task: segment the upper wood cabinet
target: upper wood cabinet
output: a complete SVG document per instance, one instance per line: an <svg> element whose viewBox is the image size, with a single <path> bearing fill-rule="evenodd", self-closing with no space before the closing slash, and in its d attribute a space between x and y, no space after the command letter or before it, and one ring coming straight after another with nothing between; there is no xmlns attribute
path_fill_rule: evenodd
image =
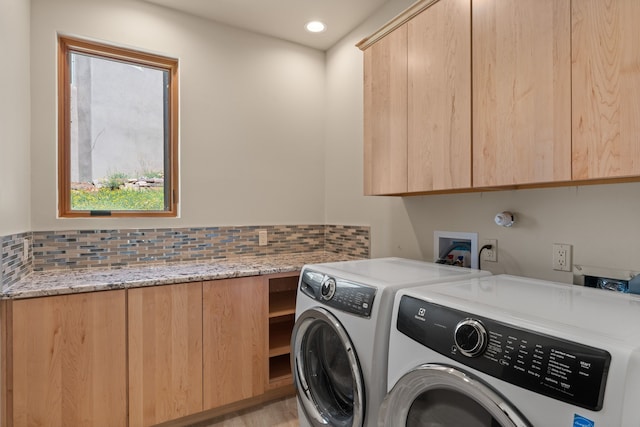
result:
<svg viewBox="0 0 640 427"><path fill-rule="evenodd" d="M9 301L3 304L8 349L10 356L6 359L8 389L14 392L8 398L6 424L16 426L49 426L54 427L83 426L110 427L127 425L127 396L126 327L125 290L120 290Z"/></svg>
<svg viewBox="0 0 640 427"><path fill-rule="evenodd" d="M406 193L407 188L407 26L402 26L364 51L364 194L371 195Z"/></svg>
<svg viewBox="0 0 640 427"><path fill-rule="evenodd" d="M573 179L578 180L635 176L640 175L640 48L640 0L572 0L572 43L573 165Z"/></svg>
<svg viewBox="0 0 640 427"><path fill-rule="evenodd" d="M203 411L202 396L203 373L202 364L202 282L138 288L128 290L129 394L129 427L150 426Z"/></svg>
<svg viewBox="0 0 640 427"><path fill-rule="evenodd" d="M466 188L471 187L471 134L470 17L470 0L441 0L431 4L410 20L364 49L364 150L365 194L398 194Z"/></svg>
<svg viewBox="0 0 640 427"><path fill-rule="evenodd" d="M268 342L267 324L268 314L268 291L266 282L259 276L236 279L228 279L203 282L203 403L206 410L260 395L264 392L266 381L266 366Z"/></svg>
<svg viewBox="0 0 640 427"><path fill-rule="evenodd" d="M485 187L567 181L571 180L571 83L570 2L566 0L485 0L472 3L473 143L473 187Z"/></svg>
<svg viewBox="0 0 640 427"><path fill-rule="evenodd" d="M640 2L636 0L424 0L416 3L377 32L357 45L364 50L365 67L364 142L365 194L415 194L461 189L479 190L504 187L535 186L597 182L640 180L640 49ZM402 96L406 86L406 109ZM406 113L406 132L402 124Z"/></svg>
<svg viewBox="0 0 640 427"><path fill-rule="evenodd" d="M420 192L466 188L471 187L471 75L470 0L440 0L407 22L408 34L408 192Z"/></svg>

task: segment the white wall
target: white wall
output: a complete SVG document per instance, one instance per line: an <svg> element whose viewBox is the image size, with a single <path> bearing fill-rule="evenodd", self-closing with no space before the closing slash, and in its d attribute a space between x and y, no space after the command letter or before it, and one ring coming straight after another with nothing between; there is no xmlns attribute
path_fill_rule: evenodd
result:
<svg viewBox="0 0 640 427"><path fill-rule="evenodd" d="M326 223L341 223L371 225L373 256L395 255L413 258L422 258L417 240L412 229L407 212L401 198L363 197L363 111L362 107L363 93L363 64L362 53L354 46L358 41L372 33L385 23L411 5L413 0L391 0L356 30L327 52L327 136L325 156L326 168Z"/></svg>
<svg viewBox="0 0 640 427"><path fill-rule="evenodd" d="M0 52L2 52L2 65L0 69L0 142L0 236L30 231L30 181L29 150L30 128L29 36L29 1L21 0L0 0Z"/></svg>
<svg viewBox="0 0 640 427"><path fill-rule="evenodd" d="M32 230L41 230L270 224L322 223L324 219L324 53L317 50L231 28L142 2L126 0L33 0L31 28L32 91L33 95L32 122ZM56 172L56 32L104 41L180 58L180 92L181 219L57 219Z"/></svg>
<svg viewBox="0 0 640 427"><path fill-rule="evenodd" d="M574 244L574 263L640 270L640 228L636 221L640 210L639 183L399 198L362 196L362 53L353 45L410 5L412 0L392 0L325 55L315 50L218 25L144 3L124 0L33 0L31 25L32 101L32 230L300 223L342 223L372 225L372 255L433 259L433 230L478 232L481 238L498 238L498 263L482 263L494 273L509 273L570 282L573 275L550 270L552 242ZM56 31L132 46L181 58L181 95L182 217L178 219L137 220L133 219L56 219L56 177L55 40ZM1 100L0 107L12 138L3 138L3 150L12 150L11 163L2 167L3 182L29 182L27 157L28 125L28 98L16 97L18 102ZM29 229L29 204L20 197L24 192L6 187L2 186L2 234ZM23 81L29 59L25 58L24 37L1 37L4 50L18 59L9 72L15 93L28 93L29 85ZM8 20L12 32L25 32L23 0L0 0L13 7ZM517 213L518 223L511 229L499 228L492 222L496 212L509 209Z"/></svg>
<svg viewBox="0 0 640 427"><path fill-rule="evenodd" d="M588 265L640 270L640 183L558 188L399 198L363 196L362 145L362 54L354 45L409 5L407 1L394 0L327 53L327 100L328 108L326 162L326 222L331 223L347 223L370 224L372 228L372 257L397 256L433 260L433 230L477 232L481 238L498 238L498 263L483 262L483 266L495 273L507 273L568 282L572 281L572 273L556 272L551 269L551 247L553 243L573 244L574 263ZM517 215L517 224L509 229L495 226L493 216L501 210L513 210Z"/></svg>

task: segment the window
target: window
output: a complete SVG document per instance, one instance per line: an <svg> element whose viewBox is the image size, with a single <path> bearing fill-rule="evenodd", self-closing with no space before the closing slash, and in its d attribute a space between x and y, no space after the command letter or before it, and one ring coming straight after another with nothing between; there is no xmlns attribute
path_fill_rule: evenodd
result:
<svg viewBox="0 0 640 427"><path fill-rule="evenodd" d="M103 216L177 216L178 142L178 105L177 60L160 56L92 42L60 36L58 40L58 110L59 124L58 147L58 207L60 217Z"/></svg>

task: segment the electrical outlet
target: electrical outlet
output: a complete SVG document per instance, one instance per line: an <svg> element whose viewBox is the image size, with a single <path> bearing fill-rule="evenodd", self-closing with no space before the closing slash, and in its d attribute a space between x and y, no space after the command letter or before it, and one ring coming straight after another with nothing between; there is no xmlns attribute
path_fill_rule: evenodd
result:
<svg viewBox="0 0 640 427"><path fill-rule="evenodd" d="M482 252L483 256L483 260L486 261L497 262L497 239L483 239L481 247L487 245L492 245L492 249L486 249Z"/></svg>
<svg viewBox="0 0 640 427"><path fill-rule="evenodd" d="M554 270L563 271L572 271L571 264L572 246L568 244L553 244L552 249L552 266Z"/></svg>
<svg viewBox="0 0 640 427"><path fill-rule="evenodd" d="M259 246L266 246L268 243L268 239L267 230L259 230L258 233L258 240Z"/></svg>

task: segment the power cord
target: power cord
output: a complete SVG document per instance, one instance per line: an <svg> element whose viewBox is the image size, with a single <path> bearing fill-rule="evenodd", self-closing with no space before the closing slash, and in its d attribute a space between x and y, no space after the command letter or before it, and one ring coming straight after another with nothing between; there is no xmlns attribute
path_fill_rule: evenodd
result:
<svg viewBox="0 0 640 427"><path fill-rule="evenodd" d="M492 245L491 244L487 244L483 246L482 246L479 251L478 254L478 269L481 270L481 255L484 249L490 250L492 249Z"/></svg>

